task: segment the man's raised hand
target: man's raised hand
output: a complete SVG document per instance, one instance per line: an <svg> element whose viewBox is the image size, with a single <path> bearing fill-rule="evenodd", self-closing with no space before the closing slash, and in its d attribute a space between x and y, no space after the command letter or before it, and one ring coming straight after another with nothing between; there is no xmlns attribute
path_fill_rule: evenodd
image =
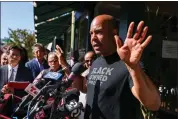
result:
<svg viewBox="0 0 178 119"><path fill-rule="evenodd" d="M117 52L122 60L131 68L134 69L138 64L142 55L142 53L144 49L149 43L151 41L152 37L151 35L146 38L145 38L147 34L148 28L146 25L144 28L144 22L142 21L138 24L137 29L135 34L133 34L134 26L134 22L131 22L128 29L127 36L123 45L120 40L118 35L114 35L117 47Z"/></svg>

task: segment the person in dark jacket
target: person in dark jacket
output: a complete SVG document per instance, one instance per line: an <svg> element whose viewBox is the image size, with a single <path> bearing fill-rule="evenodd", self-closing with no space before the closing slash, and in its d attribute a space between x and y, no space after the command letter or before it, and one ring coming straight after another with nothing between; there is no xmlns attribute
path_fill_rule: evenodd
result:
<svg viewBox="0 0 178 119"><path fill-rule="evenodd" d="M47 69L49 68L48 64L44 57L45 55L45 49L43 45L38 43L33 46L33 49L34 57L36 57L26 63L25 66L29 69L31 70L34 80L42 70Z"/></svg>
<svg viewBox="0 0 178 119"><path fill-rule="evenodd" d="M7 85L8 82L13 81L17 81L17 82L21 81L25 81L32 82L33 80L32 74L28 68L27 68L22 64L20 64L21 59L22 55L22 49L16 46L13 46L9 47L9 48L7 52L8 56L8 64L6 65L1 66L0 69L0 74L4 74L0 76L0 88L3 93L9 93L8 91L14 92L14 94L21 97L25 95L26 95L23 89L23 92L22 90L18 90L12 91Z"/></svg>

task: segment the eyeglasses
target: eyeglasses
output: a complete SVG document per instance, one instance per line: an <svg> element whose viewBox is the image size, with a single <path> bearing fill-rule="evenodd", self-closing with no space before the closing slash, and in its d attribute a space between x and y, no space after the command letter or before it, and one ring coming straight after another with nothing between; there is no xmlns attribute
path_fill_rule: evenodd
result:
<svg viewBox="0 0 178 119"><path fill-rule="evenodd" d="M59 61L57 60L53 60L51 61L47 61L50 63L54 62L55 63Z"/></svg>

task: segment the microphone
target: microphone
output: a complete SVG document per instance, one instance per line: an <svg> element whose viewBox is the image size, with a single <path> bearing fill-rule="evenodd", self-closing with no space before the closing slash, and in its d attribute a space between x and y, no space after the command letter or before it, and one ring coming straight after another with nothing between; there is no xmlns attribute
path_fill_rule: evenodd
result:
<svg viewBox="0 0 178 119"><path fill-rule="evenodd" d="M77 63L72 67L71 72L68 78L70 80L74 80L72 79L76 76L74 75L79 75L85 71L86 69L83 65L83 63L78 63L80 62Z"/></svg>
<svg viewBox="0 0 178 119"><path fill-rule="evenodd" d="M79 100L80 92L75 88L74 88L70 90L65 92L62 97L63 97L65 98L65 102L68 102L74 99L78 102Z"/></svg>
<svg viewBox="0 0 178 119"><path fill-rule="evenodd" d="M57 117L57 115L64 116L72 115L72 117L75 117L75 115L78 115L81 109L80 110L81 104L76 102L79 102L77 101L79 97L79 93L77 89L74 88L74 89L69 90L64 92L63 94L62 92L61 99L63 96L64 102L64 104L62 105L58 104L58 108L54 108L57 109L53 112ZM33 109L32 110L29 114L29 118L32 118L37 116L42 117L47 116L48 114L48 117L51 111L52 105L52 104L38 107L36 106L38 102L37 102ZM53 92L56 94L55 92L56 90ZM50 87L52 86L47 86ZM55 87L54 85L53 87ZM73 104L75 105L72 105Z"/></svg>
<svg viewBox="0 0 178 119"><path fill-rule="evenodd" d="M18 112L21 108L25 106L27 102L28 103L31 99L32 101L33 96L30 94L28 94L28 95L22 98L22 101L16 109L14 113ZM34 85L37 87L41 87L43 83L44 85L45 81L43 78L42 80L41 80ZM29 85L30 85L30 84L29 83Z"/></svg>
<svg viewBox="0 0 178 119"><path fill-rule="evenodd" d="M49 81L49 80L53 81L51 80L57 80L55 81L59 80L62 80L63 76L64 76L64 72L67 68L66 67L56 72L52 72L50 71L46 73L45 72L42 76L42 80L43 78L45 83L45 80ZM38 81L35 81L35 83L36 85L36 82L39 83L37 82L42 81L37 79ZM43 84L43 86L44 86L44 85Z"/></svg>
<svg viewBox="0 0 178 119"><path fill-rule="evenodd" d="M80 93L76 88L73 88L65 92L63 92L65 93L61 96L64 97L68 96L72 94L77 94L79 97Z"/></svg>
<svg viewBox="0 0 178 119"><path fill-rule="evenodd" d="M31 101L31 103L35 100L43 93L49 88L56 87L52 85L53 86L49 85L51 86L48 85L52 82L50 81L41 89L40 89L39 93L35 96L34 97Z"/></svg>
<svg viewBox="0 0 178 119"><path fill-rule="evenodd" d="M46 91L47 88L51 88L48 86L51 82L55 81L55 82L59 80L60 82L61 80L62 79L64 75L60 73L54 72L49 72L44 76L43 77L45 81L47 78L48 83L42 88L41 89L41 90L36 89L35 88L36 87L33 87L35 90L35 93L34 90L32 91L32 88L30 88L28 89L30 90L25 90L30 94L35 98L33 100L37 99L38 96L42 94L40 93L44 93L42 92Z"/></svg>
<svg viewBox="0 0 178 119"><path fill-rule="evenodd" d="M72 67L71 72L67 79L67 80L62 82L61 86L64 86L66 88L70 87L73 81L74 79L75 81L75 76L78 75L79 75L87 69L83 66L83 63L77 63Z"/></svg>
<svg viewBox="0 0 178 119"><path fill-rule="evenodd" d="M38 118L43 119L43 118L47 118L47 114L48 116L51 110L52 106L53 105L44 105L46 106L41 106L36 109L35 112L37 112L32 115L30 115L30 118L34 118L34 119Z"/></svg>
<svg viewBox="0 0 178 119"><path fill-rule="evenodd" d="M59 81L62 80L62 79L64 75L64 74L56 72L48 72L47 74L43 76L44 79L51 80Z"/></svg>
<svg viewBox="0 0 178 119"><path fill-rule="evenodd" d="M45 79L49 80L48 85L50 81L50 83L54 81L56 81L54 82L58 81L62 82L62 77L63 79L64 74L58 73L60 72L66 69L66 68L63 69L57 72L49 72L44 76L42 77ZM56 85L51 85L49 86L47 85L41 89L37 95L35 96L34 97L32 101L36 100L38 97L40 95L46 91L48 89L53 88L57 88L61 86L61 83L57 83Z"/></svg>
<svg viewBox="0 0 178 119"><path fill-rule="evenodd" d="M83 104L79 102L79 103L74 99L72 100L71 100L63 105L58 105L58 108L54 110L56 111L52 112L54 113L53 117L64 117L68 116L74 118L79 116L83 107ZM34 115L35 118L38 114L38 116L41 117L43 116L39 116L39 115L43 115L44 118L44 114L46 118L51 112L52 106L52 105L44 105L46 106L42 106L38 108L35 110L36 112L35 114L29 116L33 118L33 115Z"/></svg>
<svg viewBox="0 0 178 119"><path fill-rule="evenodd" d="M29 92L28 95L22 98L22 101L16 109L14 113L18 112L21 108L25 106L26 104L27 103L33 99L33 97ZM42 78L40 81L35 84L34 83L34 87L38 88L42 88L42 86L44 86L46 82L45 79ZM29 85L31 85L30 83ZM30 92L30 89L29 90Z"/></svg>
<svg viewBox="0 0 178 119"><path fill-rule="evenodd" d="M31 119L31 118L38 119L39 117L39 119L43 118L41 119L46 118L46 116L50 113L52 105L44 105L46 106L41 106L34 109L32 109L34 110L30 112L29 117ZM22 119L27 119L27 116L26 116Z"/></svg>
<svg viewBox="0 0 178 119"><path fill-rule="evenodd" d="M43 78L37 82L33 83L33 85L34 83L36 87L40 89L46 84L46 80Z"/></svg>
<svg viewBox="0 0 178 119"><path fill-rule="evenodd" d="M71 112L70 117L74 118L78 118L76 117L80 116L81 112L82 109L83 111L82 107L83 109L83 105L80 101L78 104L78 107L74 107L76 108Z"/></svg>
<svg viewBox="0 0 178 119"><path fill-rule="evenodd" d="M50 80L50 83L53 81L61 80L62 79L64 75L60 73L58 73L61 72L66 69L63 69L58 72L52 72L47 73L43 78L34 85L35 84L28 84L32 86L29 86L29 89L25 90L29 93L28 94L22 101L17 108L16 107L15 113L19 111L19 109L20 109L26 105L26 103L27 103L33 99L34 100L36 100L41 93L44 92L44 88L45 88L46 90L47 84L46 87L43 87L46 83L46 82ZM41 90L37 89L39 88L43 88Z"/></svg>
<svg viewBox="0 0 178 119"><path fill-rule="evenodd" d="M78 102L74 99L70 101L65 104L65 108L68 113L68 117L69 116L73 118L75 118L79 116L83 107L83 104L80 102Z"/></svg>
<svg viewBox="0 0 178 119"><path fill-rule="evenodd" d="M36 99L38 99L39 96L45 91L47 91L45 90L49 87L48 86L51 82L50 80L39 92L35 97L34 95L34 97L31 101L28 106L27 113L27 118L29 118L29 113L31 105L33 104Z"/></svg>
<svg viewBox="0 0 178 119"><path fill-rule="evenodd" d="M69 75L67 80L66 81L62 81L56 85L57 87L56 86L57 90L58 91L62 91L62 92L66 90L66 88L70 87L73 81L74 79L75 81L75 76L78 75L80 75L84 70L85 72L85 66L84 68L83 63L77 63L72 67L71 71L70 75Z"/></svg>
<svg viewBox="0 0 178 119"><path fill-rule="evenodd" d="M35 105L32 109L32 112L31 110L29 115L31 119L31 115L33 117L38 107L40 106L40 107L44 104L45 100L43 99L44 97L40 99Z"/></svg>

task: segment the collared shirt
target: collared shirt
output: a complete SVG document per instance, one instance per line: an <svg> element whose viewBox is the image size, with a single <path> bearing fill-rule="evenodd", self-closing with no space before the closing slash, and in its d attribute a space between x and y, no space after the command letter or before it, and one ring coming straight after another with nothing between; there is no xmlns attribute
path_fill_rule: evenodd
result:
<svg viewBox="0 0 178 119"><path fill-rule="evenodd" d="M38 63L40 70L41 72L44 68L43 63L42 61L41 65L37 58L35 58Z"/></svg>
<svg viewBox="0 0 178 119"><path fill-rule="evenodd" d="M12 67L14 69L14 70L13 74L14 72L13 77L13 81L15 81L16 76L19 65L17 65L14 67L13 67L12 66L8 64L8 79L9 79L12 73Z"/></svg>

